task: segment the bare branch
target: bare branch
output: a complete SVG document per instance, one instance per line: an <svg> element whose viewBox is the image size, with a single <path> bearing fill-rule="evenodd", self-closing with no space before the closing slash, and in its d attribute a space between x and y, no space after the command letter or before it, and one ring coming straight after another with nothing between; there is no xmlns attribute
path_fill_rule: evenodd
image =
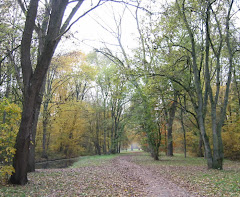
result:
<svg viewBox="0 0 240 197"><path fill-rule="evenodd" d="M82 4L82 2L85 0L80 0L78 4L72 9L72 11L62 27L60 31L60 35L56 38L56 40L58 39L67 32L69 31L72 26L76 23L83 17L96 8L104 4L103 2L101 5L102 0L99 0L97 4L93 7L80 16L69 25L69 24L73 17L76 12Z"/></svg>

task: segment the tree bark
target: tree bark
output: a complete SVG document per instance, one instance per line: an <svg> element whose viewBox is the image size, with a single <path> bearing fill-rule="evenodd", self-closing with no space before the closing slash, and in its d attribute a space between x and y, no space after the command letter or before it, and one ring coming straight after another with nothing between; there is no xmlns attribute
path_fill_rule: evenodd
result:
<svg viewBox="0 0 240 197"><path fill-rule="evenodd" d="M23 185L27 183L27 174L28 168L27 170L29 153L30 137L31 139L30 134L32 130L32 125L34 114L33 112L35 111L36 104L32 98L31 100L31 96L34 94L31 90L31 94L28 96L25 95L24 102L23 110L22 114L22 118L20 126L19 133L18 133L15 147L16 149L16 153L13 160L13 166L15 170L15 171L11 177L10 181L14 184L18 184Z"/></svg>
<svg viewBox="0 0 240 197"><path fill-rule="evenodd" d="M16 147L16 153L13 159L13 166L15 170L13 174L10 179L11 183L15 184L19 184L23 185L27 183L27 168L29 152L30 138L30 134L32 130L32 126L36 104L35 100L36 100L34 93L35 93L31 86L29 82L32 74L32 67L30 57L30 50L32 37L35 21L37 14L38 4L38 0L30 1L29 9L28 11L21 43L21 63L23 75L24 87L24 97L22 116L21 122L18 134L16 140L15 149Z"/></svg>
<svg viewBox="0 0 240 197"><path fill-rule="evenodd" d="M54 52L58 43L60 40L59 33L61 26L62 20L68 1L66 0L53 0L53 4L51 12L51 16L49 21L48 30L45 41L44 46L42 53L38 59L36 67L33 73L31 58L31 44L33 32L35 25L35 20L37 15L38 5L39 0L31 0L28 8L26 20L21 43L21 64L23 76L24 88L24 94L23 92L24 99L23 106L22 117L19 130L16 141L16 151L15 155L13 159L13 166L15 170L13 174L10 179L11 183L23 185L27 183L27 171L29 155L29 148L31 141L31 135L33 127L33 124L36 113L38 97L42 86Z"/></svg>
<svg viewBox="0 0 240 197"><path fill-rule="evenodd" d="M35 140L37 127L38 119L40 111L41 102L37 102L37 106L35 110L34 116L33 125L32 131L30 135L30 139L31 141L29 147L28 166L28 172L34 172L35 170Z"/></svg>

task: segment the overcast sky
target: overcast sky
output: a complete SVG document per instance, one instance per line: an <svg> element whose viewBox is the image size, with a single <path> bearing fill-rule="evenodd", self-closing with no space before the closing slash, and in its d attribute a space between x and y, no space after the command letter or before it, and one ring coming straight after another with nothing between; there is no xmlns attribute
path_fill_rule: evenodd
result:
<svg viewBox="0 0 240 197"><path fill-rule="evenodd" d="M137 47L137 39L139 36L137 31L136 22L130 11L134 14L136 8L132 6L128 6L123 15L123 11L125 7L123 4L117 3L111 3L109 2L95 9L88 14L82 18L71 28L71 32L72 36L65 38L63 38L57 50L57 53L65 53L74 50L80 50L87 53L95 48L105 47L101 42L105 42L112 45L117 44L116 38L110 33L106 30L116 31L116 25L114 17L118 23L122 15L122 43L127 51L128 48L129 50ZM155 0L156 4L150 2L153 2L149 0L142 0L141 6L149 8L154 9L159 12L161 9L161 3L169 2L173 0ZM89 9L89 5L99 0L87 0L89 1L84 1L79 13L77 16L81 15L85 11ZM139 10L139 14L143 17L146 13L146 12ZM238 17L240 14L238 11Z"/></svg>
<svg viewBox="0 0 240 197"><path fill-rule="evenodd" d="M94 48L99 48L104 46L103 41L111 45L118 44L113 34L108 31L116 31L116 25L115 18L118 23L121 17L122 19L122 24L121 28L122 36L122 43L126 49L131 49L137 46L137 39L138 35L137 31L136 22L134 18L131 13L135 14L134 13L137 8L129 6L126 10L124 4L114 3L107 3L92 11L88 14L79 20L71 29L72 38L68 37L63 39L59 46L57 51L62 53L67 52L73 50L80 50L86 53L90 51ZM145 13L142 11L138 11L143 15Z"/></svg>

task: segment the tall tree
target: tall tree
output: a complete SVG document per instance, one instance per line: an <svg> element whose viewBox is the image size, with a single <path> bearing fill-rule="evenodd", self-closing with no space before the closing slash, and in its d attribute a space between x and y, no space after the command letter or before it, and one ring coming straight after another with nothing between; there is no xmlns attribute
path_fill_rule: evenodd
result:
<svg viewBox="0 0 240 197"><path fill-rule="evenodd" d="M202 2L198 8L194 6L194 2L190 2L194 10L198 10L203 15L198 16L198 20L204 25L200 34L195 28L195 23L199 21L189 20L189 16L195 15L190 12L186 6L186 1L180 1L176 0L176 4L180 18L184 25L186 31L189 37L189 41L190 45L186 47L191 56L191 63L193 71L193 79L195 86L197 101L194 107L196 112L201 133L205 148L205 152L207 159L209 168L222 169L223 161L223 150L221 134L221 130L225 118L232 73L232 47L230 43L232 38L229 34L229 25L232 8L234 1L226 2L228 1L222 1L223 4L213 5L216 1L210 1ZM226 44L228 51L228 56L229 62L227 66L226 73L227 73L225 94L223 102L219 102L220 81L222 73L219 59L224 58L221 53L223 45L223 29L226 29L225 37L226 35ZM212 132L213 140L213 152L212 152L206 131L205 118L208 100L209 99L211 107ZM198 61L198 43L196 39L199 35L202 36L204 44L203 43L205 60ZM225 6L228 11L220 13L226 16L226 20L222 23L219 22L218 16L221 17L216 8L221 8L218 6ZM210 57L211 51L215 57L212 59L217 63L213 64L216 66L210 68ZM219 35L213 34L213 27L216 27L218 34ZM219 115L216 109L221 108L221 112ZM213 84L216 88L215 95L213 91ZM215 79L215 85L212 80L212 79ZM215 73L211 71L215 69ZM204 64L204 69L202 69Z"/></svg>
<svg viewBox="0 0 240 197"><path fill-rule="evenodd" d="M25 25L22 37L21 46L21 65L23 77L23 85L24 89L23 94L23 107L21 123L16 142L16 153L14 157L13 164L15 171L9 180L14 184L19 184L23 185L27 183L27 167L30 143L35 139L32 133L34 119L38 103L41 103L42 97L39 97L39 93L43 85L45 77L55 50L62 36L71 26L75 22L70 23L73 17L81 6L84 0L77 1L70 13L63 21L65 11L71 1L65 0L55 0L49 1L47 10L49 13L48 17L43 18L47 27L45 32L42 32L43 44L38 46L43 48L41 49L35 66L31 59L31 47L34 29L42 28L35 24L35 22L39 16L38 8L39 0L31 0L26 10L26 16ZM22 8L25 4L20 0L18 1ZM90 9L92 9L96 7L102 2L100 1Z"/></svg>

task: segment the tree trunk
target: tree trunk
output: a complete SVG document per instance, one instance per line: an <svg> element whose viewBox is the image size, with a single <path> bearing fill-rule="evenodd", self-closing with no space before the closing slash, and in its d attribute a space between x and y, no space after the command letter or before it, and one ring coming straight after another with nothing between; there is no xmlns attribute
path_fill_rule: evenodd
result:
<svg viewBox="0 0 240 197"><path fill-rule="evenodd" d="M165 151L165 155L167 156L167 130L165 125L165 134L164 135L165 139L164 137L165 141L164 147Z"/></svg>
<svg viewBox="0 0 240 197"><path fill-rule="evenodd" d="M202 138L204 143L205 153L207 161L208 168L211 169L213 165L211 148L210 145L208 137L206 133L204 122L202 117L201 116L197 117L199 118L199 125Z"/></svg>
<svg viewBox="0 0 240 197"><path fill-rule="evenodd" d="M203 146L203 142L202 137L200 132L199 136L199 140L198 149L197 156L199 157L203 157L204 156L203 153L203 149L202 151Z"/></svg>
<svg viewBox="0 0 240 197"><path fill-rule="evenodd" d="M34 71L31 59L31 43L32 39L33 31L35 27L35 20L37 16L38 4L39 0L31 0L28 8L25 25L22 38L21 45L21 64L23 76L24 88L24 99L23 106L22 117L18 134L16 140L16 152L13 159L13 166L15 171L9 180L14 184L19 184L23 185L27 183L27 171L29 155L29 149L31 137L35 115L36 113L38 97L53 55L58 43L59 43L61 37L59 34L61 28L62 20L68 1L66 0L53 0L52 3L51 16L49 20L47 36L46 34L45 38L44 47L40 56L37 61L37 64Z"/></svg>
<svg viewBox="0 0 240 197"><path fill-rule="evenodd" d="M168 131L167 136L168 140L167 149L167 156L173 156L173 146L172 131L173 121L175 116L177 101L177 93L175 89L174 91L174 100L172 102L169 112L168 126Z"/></svg>
<svg viewBox="0 0 240 197"><path fill-rule="evenodd" d="M103 148L103 154L106 154L107 152L106 137L106 123L104 125L103 131L104 129L103 133L104 131L104 135ZM103 111L104 114L103 120L104 119L103 121L106 122L106 99L104 97L104 113Z"/></svg>
<svg viewBox="0 0 240 197"><path fill-rule="evenodd" d="M180 113L181 117L181 122L183 133L183 139L184 151L184 155L186 159L186 132L183 120L183 110L181 107L181 115Z"/></svg>
<svg viewBox="0 0 240 197"><path fill-rule="evenodd" d="M200 72L198 68L197 61L197 57L194 34L188 22L185 12L185 5L183 1L181 9L178 0L176 0L177 5L179 13L183 20L187 30L191 45L192 68L193 69L194 79L194 83L196 91L197 101L197 105L194 106L196 112L200 130L204 144L206 157L207 157L207 162L208 168L212 168L212 154L210 145L208 137L206 133L204 117L204 113L207 103L206 97L203 98L203 92L202 92ZM205 95L207 95L207 89L205 89Z"/></svg>
<svg viewBox="0 0 240 197"><path fill-rule="evenodd" d="M159 161L159 147L155 146L153 148L152 144L150 147L151 151L151 155L153 158L153 159L157 161L158 159Z"/></svg>
<svg viewBox="0 0 240 197"><path fill-rule="evenodd" d="M35 110L36 106L36 102L34 102L34 92L31 92L31 94L25 96L21 122L19 131L17 136L16 145L15 143L16 153L13 159L13 166L15 170L13 174L10 179L11 183L16 184L24 185L28 182L27 178L29 151L30 140L31 136L30 136L32 129L32 124Z"/></svg>
<svg viewBox="0 0 240 197"><path fill-rule="evenodd" d="M100 114L99 112L96 112L96 132L95 145L96 151L98 155L101 155L101 147L99 141L99 131L100 133L99 124L100 119L99 121L100 117L99 118Z"/></svg>
<svg viewBox="0 0 240 197"><path fill-rule="evenodd" d="M37 128L38 121L41 105L43 97L43 93L45 85L45 81L44 79L44 83L42 87L40 92L37 97L35 113L34 112L33 126L32 131L30 137L31 137L31 141L29 149L28 169L28 172L34 172L35 170L35 140Z"/></svg>
<svg viewBox="0 0 240 197"><path fill-rule="evenodd" d="M226 40L228 52L229 57L228 58L229 64L227 76L226 91L225 89L224 101L222 106L219 120L217 122L216 111L216 106L217 102L216 101L212 107L211 106L212 111L211 116L212 114L212 121L213 139L216 143L214 144L213 159L213 168L216 169L223 169L223 156L224 158L223 150L223 146L221 133L222 127L224 123L226 115L226 110L228 103L230 87L232 79L233 61L233 53L232 44L230 40L231 36L229 28L230 24L229 26L231 15L231 11L233 6L234 0L231 0L229 5L228 14L226 18Z"/></svg>
<svg viewBox="0 0 240 197"><path fill-rule="evenodd" d="M170 128L168 129L167 140L168 138L167 143L167 156L173 156L173 147L172 132L172 128Z"/></svg>
<svg viewBox="0 0 240 197"><path fill-rule="evenodd" d="M39 103L38 101L37 105L34 115L33 126L32 131L30 135L30 139L31 141L29 149L28 166L28 172L34 172L35 170L35 140L37 127L38 119L40 111L41 102Z"/></svg>

